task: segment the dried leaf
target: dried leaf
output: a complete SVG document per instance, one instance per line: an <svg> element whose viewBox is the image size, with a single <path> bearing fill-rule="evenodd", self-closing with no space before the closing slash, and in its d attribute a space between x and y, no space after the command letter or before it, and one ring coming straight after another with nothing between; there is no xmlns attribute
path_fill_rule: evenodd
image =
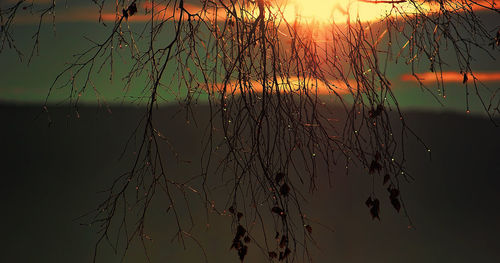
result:
<svg viewBox="0 0 500 263"><path fill-rule="evenodd" d="M376 160L372 160L372 161L369 168L369 173L372 174L376 172L381 172L379 171L383 168L382 167Z"/></svg>
<svg viewBox="0 0 500 263"><path fill-rule="evenodd" d="M270 259L274 259L278 257L276 256L278 256L276 252L272 251L270 252L268 252L269 257Z"/></svg>
<svg viewBox="0 0 500 263"><path fill-rule="evenodd" d="M291 252L291 250L287 247L284 252L284 259L285 257L286 259Z"/></svg>
<svg viewBox="0 0 500 263"><path fill-rule="evenodd" d="M391 198L396 198L398 197L400 193L398 189L394 188L390 188L389 186L388 191L390 194L390 198L393 199Z"/></svg>
<svg viewBox="0 0 500 263"><path fill-rule="evenodd" d="M281 181L285 176L285 174L281 172L279 173L277 173L275 177L275 181L278 185Z"/></svg>
<svg viewBox="0 0 500 263"><path fill-rule="evenodd" d="M236 235L235 234L235 239L239 239L243 237L245 235L246 231L246 230L243 226L239 225L238 224Z"/></svg>
<svg viewBox="0 0 500 263"><path fill-rule="evenodd" d="M285 214L284 213L284 211L279 207L273 207L271 211L279 215Z"/></svg>
<svg viewBox="0 0 500 263"><path fill-rule="evenodd" d="M374 219L376 218L380 220L379 214L380 210L379 204L380 206L380 204L378 199L374 199L372 205L370 209L370 213L372 217L372 219Z"/></svg>
<svg viewBox="0 0 500 263"><path fill-rule="evenodd" d="M238 250L238 254L241 261L243 261L246 255L247 255L248 247L245 245L244 245Z"/></svg>
<svg viewBox="0 0 500 263"><path fill-rule="evenodd" d="M283 235L280 241L279 246L280 248L284 248L288 243L288 237L285 235Z"/></svg>
<svg viewBox="0 0 500 263"><path fill-rule="evenodd" d="M234 249L233 248L237 250L239 250L243 244L241 241L242 240L236 239L234 239L230 248L230 249Z"/></svg>
<svg viewBox="0 0 500 263"><path fill-rule="evenodd" d="M370 195L366 201L365 200L365 204L367 207L371 207L373 205L373 201Z"/></svg>
<svg viewBox="0 0 500 263"><path fill-rule="evenodd" d="M237 216L238 221L241 221L239 220L243 217L243 213L239 212L238 211Z"/></svg>
<svg viewBox="0 0 500 263"><path fill-rule="evenodd" d="M137 14L137 7L135 2L133 2L128 8L128 12L129 16L131 16L135 14L136 12Z"/></svg>
<svg viewBox="0 0 500 263"><path fill-rule="evenodd" d="M381 114L384 110L384 109L383 105L379 104L381 105L378 105L376 109L373 109L369 111L369 115L371 118L375 118L381 115Z"/></svg>
<svg viewBox="0 0 500 263"><path fill-rule="evenodd" d="M279 260L281 261L286 259L291 252L291 250L287 247L284 252L280 252Z"/></svg>
<svg viewBox="0 0 500 263"><path fill-rule="evenodd" d="M399 200L396 196L396 198L391 198L390 201L391 199L391 203L393 206L397 211L398 212L400 211L401 205Z"/></svg>
<svg viewBox="0 0 500 263"><path fill-rule="evenodd" d="M387 174L384 176L383 182L384 186L390 179L390 176L391 175Z"/></svg>
<svg viewBox="0 0 500 263"><path fill-rule="evenodd" d="M280 191L281 195L286 196L287 196L290 190L290 187L286 184L288 183L285 183L281 186Z"/></svg>
<svg viewBox="0 0 500 263"><path fill-rule="evenodd" d="M312 227L310 225L306 225L305 227L309 234L312 234Z"/></svg>

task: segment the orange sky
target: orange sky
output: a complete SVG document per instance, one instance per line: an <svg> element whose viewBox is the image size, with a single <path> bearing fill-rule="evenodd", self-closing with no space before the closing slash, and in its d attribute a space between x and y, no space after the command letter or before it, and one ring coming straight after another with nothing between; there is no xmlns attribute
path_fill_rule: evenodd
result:
<svg viewBox="0 0 500 263"><path fill-rule="evenodd" d="M334 92L340 95L348 94L350 89L356 89L358 86L354 80L348 80L350 88L344 82L339 80L329 81L328 85L321 81L314 81L313 79L309 79L305 81L302 78L300 81L295 77L291 77L288 79L288 83L284 82L278 84L280 92L286 92L299 93L301 89L307 88L310 92L316 92L320 95L334 94ZM241 89L237 86L235 82L230 82L226 88L226 93L232 93L239 94ZM263 88L260 82L256 81L251 81L250 86L251 84L253 92L261 93ZM219 83L215 88L217 92L221 93L223 88L223 84ZM275 85L271 89L276 90Z"/></svg>
<svg viewBox="0 0 500 263"><path fill-rule="evenodd" d="M278 84L281 92L298 92L297 89L307 87L308 89L321 95L325 95L332 94L334 90L338 95L344 95L350 93L350 89L357 89L358 87L357 83L352 79L348 80L349 86L342 81L339 80L329 81L328 85L321 81L315 81L310 79L305 82L302 80L298 82L298 78L290 77L288 84L284 83ZM477 72L473 75L481 82L500 82L500 72ZM464 78L463 74L456 72L442 72L442 81L446 83L462 83ZM427 73L416 74L424 84L431 84L437 82L436 73L432 72L425 72ZM233 81L227 85L227 93L234 93L238 94L240 91L238 86ZM412 74L405 74L400 77L401 81L412 82L418 82ZM259 93L262 92L262 85L256 81L251 81L252 90ZM216 88L216 91L221 92L223 84L219 83ZM469 80L472 81L472 77L468 75Z"/></svg>
<svg viewBox="0 0 500 263"><path fill-rule="evenodd" d="M462 83L464 79L464 75L458 72L442 72L442 75L438 73L431 72L422 73L416 74L419 80L424 84L436 82L441 80L446 83ZM500 82L500 72L475 72L474 75L480 82ZM413 75L409 74L405 74L401 76L401 81L408 81L417 82L417 79ZM469 73L468 78L469 80L473 80Z"/></svg>
<svg viewBox="0 0 500 263"><path fill-rule="evenodd" d="M362 1L344 0L310 0L306 1L294 0L288 0L284 6L284 0L270 0L272 12L278 12L282 13L284 18L289 22L296 20L305 23L309 23L312 21L323 23L330 23L334 20L337 23L342 23L347 21L347 10L351 18L349 19L354 20L358 18L362 21L376 21L385 15L395 16L400 13L396 10L403 10L410 15L416 12L416 8L408 3L389 4L385 3L381 3L375 4ZM69 4L69 8L62 9L58 9L56 18L56 22L69 22L98 21L99 15L95 6L91 6L77 9L73 8ZM151 2L146 2L139 7L139 12L127 20L130 22L143 22L151 20L151 14L146 15L144 10L151 10ZM18 23L37 23L39 19L38 15L29 13L29 12L22 9L15 21ZM171 16L174 9L161 4L155 6L157 19L164 19ZM480 5L492 6L496 4L494 0L480 0L474 2L479 3L470 6L473 10L477 11L486 9ZM439 11L439 5L423 2L419 7L423 12L432 13ZM102 15L102 19L106 22L111 22L115 20L117 15L114 11L110 12L108 8ZM201 7L188 4L184 4L185 9L194 14L201 10ZM213 10L209 10L203 17L213 18ZM222 12L216 17L220 20L226 20L224 12ZM453 3L448 8L453 8ZM454 1L458 3L464 0ZM178 14L174 18L179 19Z"/></svg>

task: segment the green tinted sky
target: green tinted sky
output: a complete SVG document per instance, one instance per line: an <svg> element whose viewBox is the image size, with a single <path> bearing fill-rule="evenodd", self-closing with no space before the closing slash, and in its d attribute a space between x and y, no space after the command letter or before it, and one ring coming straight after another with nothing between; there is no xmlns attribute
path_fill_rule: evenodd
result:
<svg viewBox="0 0 500 263"><path fill-rule="evenodd" d="M83 37L98 41L102 41L109 33L113 24L108 22L106 27L97 22L97 9L80 1L75 1L57 8L56 25L54 30L49 20L42 28L42 32L39 51L28 65L27 60L34 42L33 35L36 30L35 25L26 18L20 18L14 29L14 34L17 44L24 55L23 62L13 49L5 48L0 54L0 102L43 104L49 88L56 77L73 58L73 55L89 47L91 43ZM446 83L447 98L442 100L445 107L441 106L430 93L419 88L413 82L401 81L402 75L407 74L410 68L403 62L398 64L391 64L388 69L388 74L392 82L395 93L402 107L407 108L434 109L451 110L465 112L465 87L457 82ZM98 92L99 101L112 104L135 101L142 94L146 80L144 76L137 78L128 90L124 90L124 82L120 79L130 66L131 59L115 57L113 82L109 80L110 66L105 66L100 74L96 74L93 82ZM500 70L499 63L482 52L475 50L473 65L478 72L489 73L494 73ZM53 104L68 102L69 90L56 85L48 101ZM82 95L82 102L88 104L96 104L98 100L93 89L89 88ZM494 29L496 14L483 13L482 16L488 27ZM475 96L470 96L471 112L481 112L481 105ZM453 61L454 52L444 50L444 56L451 64L444 70L454 70ZM177 100L174 93L164 92L163 96L167 102L173 103ZM484 85L493 90L498 89L500 82L484 82ZM144 23L130 23L134 31L142 30ZM437 86L434 82L427 85L433 92L438 93ZM498 50L492 51L493 57L499 57ZM169 78L172 73L167 71L164 78ZM22 14L26 14L28 10L22 10ZM82 10L75 14L74 10ZM9 3L2 3L3 7ZM66 75L63 80L69 79ZM172 65L171 70L176 66Z"/></svg>

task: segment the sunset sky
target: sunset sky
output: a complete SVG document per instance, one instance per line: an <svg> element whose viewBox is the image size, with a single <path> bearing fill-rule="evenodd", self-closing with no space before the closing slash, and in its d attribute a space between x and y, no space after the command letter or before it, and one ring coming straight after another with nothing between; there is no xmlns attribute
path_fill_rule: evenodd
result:
<svg viewBox="0 0 500 263"><path fill-rule="evenodd" d="M107 197L104 192L119 175L124 180L136 166L150 167L150 161L138 165L141 153L153 148L141 147L141 137L146 143L144 104L148 102L147 78L141 75L126 89L122 77L129 72L132 60L126 46L115 44L116 53L113 70L106 63L94 77L81 97L77 115L69 105L70 89L57 82L48 98L49 89L56 78L79 53L108 36L115 20L121 17L121 6L117 13L112 0L104 7L100 23L98 9L90 0L58 0L54 25L50 14L44 18L38 49L32 50L40 9L53 0L29 0L20 5L13 27L13 35L21 55L5 43L0 53L0 118L3 124L0 134L2 189L0 196L2 236L0 262L91 263L100 223L81 218ZM475 93L472 75L464 86L464 77L455 64L456 56L451 45L442 45L442 58L449 62L436 77L424 60L413 76L410 67L403 59L389 62L386 74L405 117L401 123L398 115L388 114L393 127L372 124L394 137L402 136L405 165L412 180L401 182L402 200L410 218L392 208L386 186L374 190L375 175L356 161L353 151L334 151L351 162L349 175L345 174L343 160L332 164L333 178L327 178L324 167L313 165L317 189L314 193L298 172L297 186L305 188L298 200L305 200L299 215L313 226L310 250L316 262L375 263L480 262L500 262L498 237L500 233L500 142L499 129L487 116ZM239 262L234 250L229 250L234 234L234 215L214 213L199 191L185 191L186 187L209 172L204 163L230 167L216 170L210 178L218 183L199 184L212 192L210 198L227 198L233 194L231 163L219 163L218 159L226 154L216 145L219 139L223 150L228 139L215 123L218 119L201 95L200 103L190 113L177 105L188 91L172 80L173 70L168 68L162 78L163 88L154 120L154 134L161 140L155 160L161 162L168 176L186 182L172 187L186 198L176 203L179 212L188 214L195 226L186 231L185 245L172 212L172 205L156 199L148 217L147 231L151 238L143 248L139 238L129 247L125 259L107 242L98 253L98 262L147 262L144 247L150 248L152 262L202 262L205 252L211 263ZM358 20L375 25L383 15L395 15L394 8L414 10L406 4L374 4L361 0L269 0L274 11L282 12L287 20L296 21L304 28L323 28L333 20L341 26ZM500 49L484 46L491 54L478 49L470 50L473 57L471 63L480 91L496 92L496 102L500 95ZM145 12L153 7L148 1L138 0L138 12L122 24L139 33L150 18ZM499 15L478 5L472 7L483 20L492 36L499 30ZM382 195L380 220L373 220L365 204L367 195L376 191ZM268 254L251 240L247 262L267 262ZM333 79L328 83L338 87L336 91L346 97L346 83ZM185 0L185 7L190 13L199 10L198 0ZM156 18L162 19L173 10L159 3ZM279 81L275 84L286 87L303 85L301 80L291 76L287 85ZM436 11L435 0L420 6L429 15ZM314 87L328 101L327 85L318 82ZM0 0L0 9L16 4L19 0ZM248 80L257 93L263 89L258 80ZM312 136L304 134L294 144L309 143ZM305 158L302 154L293 170L301 171ZM167 28L159 39L163 42L173 35ZM117 242L128 238L112 232L110 238ZM469 115L466 106L466 87L471 94ZM47 98L50 114L39 114ZM477 0L479 4L490 4L499 0ZM375 30L379 36L385 34L380 24ZM375 145L371 138L360 146ZM357 88L355 80L348 79L347 84ZM396 50L406 48L405 43L398 43ZM143 178L150 179L148 174L135 171ZM317 43L331 41L317 36ZM184 202L189 200L195 205L188 208ZM289 125L284 134L295 132ZM445 94L439 87L438 82L445 85ZM308 122L304 126L312 129L315 125ZM231 79L229 89L238 84ZM301 254L293 262L303 262ZM220 14L216 18L223 21L226 17ZM138 204L133 212L143 210ZM245 211L242 221L250 217ZM419 87L418 80L429 90ZM346 16L347 10L357 16ZM214 137L207 137L214 129ZM228 207L217 203L223 210Z"/></svg>
<svg viewBox="0 0 500 263"><path fill-rule="evenodd" d="M0 101L7 102L40 104L44 102L49 88L55 78L64 68L66 63L72 61L72 56L83 50L91 44L88 39L98 41L105 38L117 16L113 6L105 6L102 16L103 21L107 26L99 25L97 7L84 1L69 1L65 3L58 3L56 10L55 27L52 27L52 16L46 16L42 31L39 50L28 66L27 62L34 42L33 37L38 19L36 11L48 4L49 0L34 1L35 7L21 8L15 21L15 31L16 42L23 54L22 61L13 49L6 48L0 55L2 69L0 83ZM446 89L446 98L440 97L445 107L441 107L429 93L418 88L415 78L409 74L409 67L400 62L400 64L389 63L388 75L393 85L393 89L403 107L429 109L443 109L465 112L465 88L462 84L463 77L453 65L443 69L442 79ZM274 1L276 10L283 12L285 18L289 20L297 19L302 23L327 23L334 20L338 23L347 22L346 9L352 14L358 14L362 21L376 21L380 17L387 15L392 8L392 4L376 4L357 2L349 4L350 0L340 0L332 1L310 0L307 5L300 1ZM138 88L125 91L119 74L124 74L128 66L126 59L117 63L112 81L110 81L109 69L105 66L101 74L97 75L92 84L96 87L95 91L90 89L80 98L83 103L92 104L105 102L112 104L130 101L132 97L140 96L142 90ZM474 51L473 67L476 71L479 86L497 88L500 83L500 68L498 63L482 51ZM128 26L137 29L151 17L144 14L145 10L152 8L150 2L141 2L138 14L129 18ZM434 73L422 71L417 73L420 79L429 89L439 95ZM476 5L474 9L479 12L490 29L495 30L495 15ZM52 103L62 103L68 96L67 89L56 88L48 100ZM475 113L482 111L477 99L471 97L471 110ZM200 9L194 1L188 1L185 5L190 12L195 12ZM158 13L157 17L161 18L172 11L159 4L154 8L167 10ZM429 13L435 12L436 6L429 4L423 4L422 9ZM395 7L411 12L416 8L404 3ZM453 62L453 52L443 52L444 59ZM167 103L174 102L176 96L165 94ZM14 0L2 2L2 7L11 4ZM493 51L492 55L498 59L498 52ZM141 85L139 80L133 85Z"/></svg>

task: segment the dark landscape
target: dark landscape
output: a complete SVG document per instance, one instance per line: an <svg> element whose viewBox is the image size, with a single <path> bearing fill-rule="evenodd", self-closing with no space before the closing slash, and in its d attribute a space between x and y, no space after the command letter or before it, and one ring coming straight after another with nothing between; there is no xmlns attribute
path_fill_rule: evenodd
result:
<svg viewBox="0 0 500 263"><path fill-rule="evenodd" d="M403 199L416 229L408 229L408 220L384 202L381 209L381 221L372 220L364 203L368 187L362 178L369 175L360 170L354 171L348 176L335 174L333 188L321 187L308 204L319 222L332 228L333 232L319 225L314 225L313 233L320 248L314 249L316 262L500 262L498 243L500 212L498 208L500 201L500 143L499 130L484 116L442 112L407 111L407 122L432 150L432 161L423 148L412 139L408 139L408 167L415 181L402 186ZM137 107L111 107L112 113L101 107L81 107L79 120L75 117L73 109L68 107L50 107L52 124L48 125L47 115L42 114L39 106L4 104L0 106L0 118L3 123L0 134L2 178L1 204L3 211L0 221L3 233L0 262L91 262L96 238L95 228L84 226L78 217L93 209L105 195L97 193L107 187L117 175L131 168L133 142L125 151L124 158L119 158L143 111ZM167 118L177 111L178 107L164 107L158 113L163 118L162 129L181 155L191 160L191 164L170 161L167 169L180 176L189 176L197 172L202 132L192 124L187 126L182 112L173 118ZM170 233L169 222L158 217L152 225L151 256L154 262L203 262L203 253L195 242L187 241L185 250ZM193 231L204 248L210 262L238 262L234 252L229 250L231 239L231 219L212 214L209 229L201 221ZM120 262L120 255L115 255L105 244L100 251L98 262ZM133 246L124 262L145 262L144 251L138 246ZM266 258L250 243L247 262L262 262ZM202 209L193 213L203 214Z"/></svg>

